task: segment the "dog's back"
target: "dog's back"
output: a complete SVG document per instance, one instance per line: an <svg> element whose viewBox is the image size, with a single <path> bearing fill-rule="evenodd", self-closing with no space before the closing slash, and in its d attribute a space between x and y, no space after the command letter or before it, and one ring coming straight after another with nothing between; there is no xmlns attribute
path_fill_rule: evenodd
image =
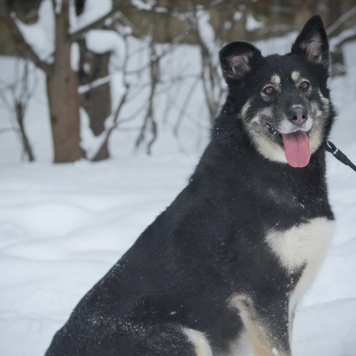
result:
<svg viewBox="0 0 356 356"><path fill-rule="evenodd" d="M334 114L327 87L328 67L328 43L320 17L313 17L306 25L288 55L264 57L253 45L241 42L231 43L222 49L220 56L223 73L229 89L226 101L213 129L211 141L187 186L167 209L143 233L132 247L108 273L80 302L63 328L57 332L46 355L50 355L183 356L237 355L242 349L243 340L248 340L257 356L290 355L290 344L294 311L298 301L312 280L326 252L331 237L333 216L328 202L325 178L324 144L330 130Z"/></svg>

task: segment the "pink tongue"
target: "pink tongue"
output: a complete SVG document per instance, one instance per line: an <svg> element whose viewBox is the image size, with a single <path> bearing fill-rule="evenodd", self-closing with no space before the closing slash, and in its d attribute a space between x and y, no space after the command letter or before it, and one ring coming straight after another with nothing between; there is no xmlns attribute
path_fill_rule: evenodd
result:
<svg viewBox="0 0 356 356"><path fill-rule="evenodd" d="M287 134L282 134L284 145L285 151L285 155L288 162L291 166L297 168L301 168L307 166L310 160L310 150L309 141L308 137L306 133L302 131L296 131L298 132Z"/></svg>

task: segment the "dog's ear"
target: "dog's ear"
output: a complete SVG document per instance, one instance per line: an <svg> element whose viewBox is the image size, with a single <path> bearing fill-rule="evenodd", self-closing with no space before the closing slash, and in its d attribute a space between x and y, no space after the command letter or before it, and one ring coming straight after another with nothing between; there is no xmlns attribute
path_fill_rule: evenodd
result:
<svg viewBox="0 0 356 356"><path fill-rule="evenodd" d="M244 77L246 73L252 70L253 62L262 57L261 52L257 48L250 44L245 42L236 41L230 43L221 49L219 53L220 61L221 66L223 75L225 80L228 84L240 79Z"/></svg>
<svg viewBox="0 0 356 356"><path fill-rule="evenodd" d="M291 53L294 54L300 54L305 55L308 61L313 63L322 65L323 67L328 68L330 63L329 46L327 35L325 31L321 17L317 15L309 19L305 25L301 32L292 46Z"/></svg>

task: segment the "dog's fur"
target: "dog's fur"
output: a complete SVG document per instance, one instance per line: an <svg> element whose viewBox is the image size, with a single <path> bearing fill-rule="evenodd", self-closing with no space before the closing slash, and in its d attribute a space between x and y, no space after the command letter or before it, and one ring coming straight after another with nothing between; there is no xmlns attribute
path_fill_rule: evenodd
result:
<svg viewBox="0 0 356 356"><path fill-rule="evenodd" d="M257 356L291 356L291 340L294 311L298 301L311 282L326 252L332 232L333 214L328 202L325 178L325 143L333 121L334 113L327 86L329 58L328 42L320 16L315 16L309 20L293 45L290 54L263 57L258 49L246 42L232 42L220 51L222 72L228 86L227 98L213 128L211 140L187 186L167 209L145 230L133 246L108 273L80 302L65 325L57 332L46 355L87 356L105 355L126 356L182 356L243 355L245 340ZM292 145L296 158L287 158L287 138L303 138L302 148Z"/></svg>

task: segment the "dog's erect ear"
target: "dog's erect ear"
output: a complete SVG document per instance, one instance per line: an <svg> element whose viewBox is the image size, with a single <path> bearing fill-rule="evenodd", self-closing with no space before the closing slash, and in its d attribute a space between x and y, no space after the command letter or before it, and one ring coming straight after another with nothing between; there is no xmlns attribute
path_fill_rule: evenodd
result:
<svg viewBox="0 0 356 356"><path fill-rule="evenodd" d="M313 63L322 65L323 67L328 68L330 63L329 46L328 40L323 24L322 20L320 16L316 15L309 19L300 33L295 42L292 46L291 53L294 54L301 54L306 56L308 61Z"/></svg>
<svg viewBox="0 0 356 356"><path fill-rule="evenodd" d="M262 57L261 52L251 44L244 42L237 41L230 43L221 49L219 53L221 66L223 75L225 80L228 84L244 77L252 68L253 62Z"/></svg>

